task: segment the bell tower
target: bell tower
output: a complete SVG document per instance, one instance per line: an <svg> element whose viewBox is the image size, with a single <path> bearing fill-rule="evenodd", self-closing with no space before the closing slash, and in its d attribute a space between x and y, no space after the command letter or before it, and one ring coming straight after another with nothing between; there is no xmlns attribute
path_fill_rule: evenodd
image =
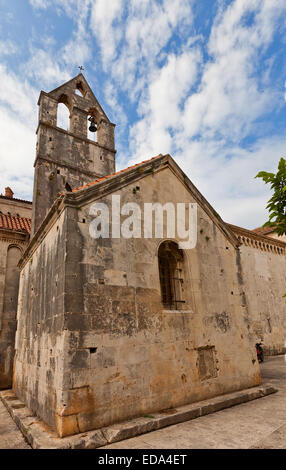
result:
<svg viewBox="0 0 286 470"><path fill-rule="evenodd" d="M37 131L37 140L34 179L32 224L32 236L36 232L59 193L81 186L114 172L115 168L114 130L115 124L111 123L96 99L84 76L81 73L68 82L48 93L41 91L38 103L39 107L39 121ZM61 127L59 107L64 105L68 114L67 122L65 127Z"/></svg>

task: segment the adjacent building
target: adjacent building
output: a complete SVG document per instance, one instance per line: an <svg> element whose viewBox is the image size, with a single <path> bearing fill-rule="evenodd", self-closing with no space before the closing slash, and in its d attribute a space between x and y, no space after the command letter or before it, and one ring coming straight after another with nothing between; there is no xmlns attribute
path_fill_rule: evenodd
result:
<svg viewBox="0 0 286 470"><path fill-rule="evenodd" d="M19 270L18 263L28 245L31 226L32 204L30 201L24 201L13 197L13 192L10 187L6 187L4 195L0 195L0 389L9 388L12 386L12 380L16 323L16 318L19 280Z"/></svg>

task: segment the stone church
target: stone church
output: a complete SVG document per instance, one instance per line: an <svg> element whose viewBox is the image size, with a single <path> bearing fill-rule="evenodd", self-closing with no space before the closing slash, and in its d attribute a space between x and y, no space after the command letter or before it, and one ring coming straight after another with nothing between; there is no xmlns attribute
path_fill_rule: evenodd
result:
<svg viewBox="0 0 286 470"><path fill-rule="evenodd" d="M83 75L79 75L51 92L40 94L34 181L33 203L15 198L9 187L0 198L0 389L12 387L18 397L60 437L95 429L130 418L186 404L257 385L262 382L254 344L263 339L266 354L278 354L285 351L286 316L284 296L286 281L285 242L259 230L249 230L225 223L175 162L170 155L160 155L116 173L115 162L114 127L95 97ZM112 211L113 196L120 196L121 203L135 203L142 208L145 203L197 204L197 243L193 249L180 249L177 237L109 237L93 238L90 233L94 203L102 203ZM57 119L58 107L63 104L69 109L69 130L61 128ZM96 130L96 140L89 139L88 128L91 124Z"/></svg>

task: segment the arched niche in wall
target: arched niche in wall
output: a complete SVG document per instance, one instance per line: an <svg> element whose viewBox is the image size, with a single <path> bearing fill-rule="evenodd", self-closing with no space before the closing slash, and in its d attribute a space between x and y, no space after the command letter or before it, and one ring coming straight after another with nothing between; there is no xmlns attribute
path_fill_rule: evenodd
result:
<svg viewBox="0 0 286 470"><path fill-rule="evenodd" d="M6 262L5 284L4 291L4 297L3 308L2 323L4 319L8 321L12 321L16 319L18 297L19 281L19 275L20 271L18 265L18 263L21 257L22 253L21 249L15 245L10 245L8 248Z"/></svg>

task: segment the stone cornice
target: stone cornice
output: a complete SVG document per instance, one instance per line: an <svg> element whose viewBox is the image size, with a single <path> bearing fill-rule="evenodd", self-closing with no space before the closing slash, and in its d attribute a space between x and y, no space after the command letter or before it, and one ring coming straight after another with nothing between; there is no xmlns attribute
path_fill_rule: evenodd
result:
<svg viewBox="0 0 286 470"><path fill-rule="evenodd" d="M3 237L0 234L0 242L11 243L25 245L29 244L28 243L28 241L21 240L13 238L9 238Z"/></svg>
<svg viewBox="0 0 286 470"><path fill-rule="evenodd" d="M27 244L29 240L29 236L28 233L24 232L17 231L5 229L0 229L0 239L1 241L10 242L15 242L25 244Z"/></svg>
<svg viewBox="0 0 286 470"><path fill-rule="evenodd" d="M265 251L271 252L279 254L284 255L286 254L286 243L273 238L258 234L250 230L230 224L227 224L233 232L237 235L239 240L241 244Z"/></svg>

